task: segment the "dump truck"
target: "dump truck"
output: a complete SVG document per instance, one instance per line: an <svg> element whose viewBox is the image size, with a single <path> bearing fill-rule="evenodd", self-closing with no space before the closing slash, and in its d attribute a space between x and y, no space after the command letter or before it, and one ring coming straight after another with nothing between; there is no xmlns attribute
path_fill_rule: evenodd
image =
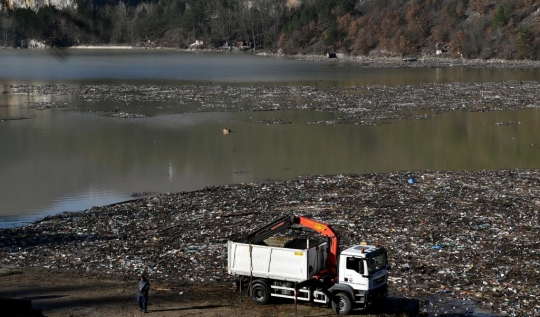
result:
<svg viewBox="0 0 540 317"><path fill-rule="evenodd" d="M363 308L386 299L388 292L387 282L388 278L387 255L386 249L377 245L360 244L352 246L340 252L339 234L329 225L304 216L283 216L243 237L228 241L228 272L236 277L235 282L238 290L246 290L254 302L265 305L274 297L278 297L323 304L331 307L338 315L346 315L356 308ZM293 229L300 230L315 231L326 239L295 238L277 235Z"/></svg>

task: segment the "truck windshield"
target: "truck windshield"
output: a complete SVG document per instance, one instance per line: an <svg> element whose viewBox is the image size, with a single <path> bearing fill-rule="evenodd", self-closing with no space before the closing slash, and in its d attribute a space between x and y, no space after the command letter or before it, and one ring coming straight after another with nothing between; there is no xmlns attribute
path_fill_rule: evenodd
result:
<svg viewBox="0 0 540 317"><path fill-rule="evenodd" d="M368 265L368 274L371 275L387 267L387 259L386 254L385 252L381 252L372 258L368 259L367 263Z"/></svg>

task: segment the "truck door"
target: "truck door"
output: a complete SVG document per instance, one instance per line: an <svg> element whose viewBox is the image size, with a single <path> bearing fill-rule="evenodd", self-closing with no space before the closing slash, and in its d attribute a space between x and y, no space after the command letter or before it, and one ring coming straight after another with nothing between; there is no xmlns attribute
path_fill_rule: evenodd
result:
<svg viewBox="0 0 540 317"><path fill-rule="evenodd" d="M365 262L363 258L359 258L351 256L347 256L345 260L344 269L341 270L340 279L339 277L340 283L348 284L352 286L355 290L368 290L369 285L368 282L369 282L367 278L363 276L365 273Z"/></svg>

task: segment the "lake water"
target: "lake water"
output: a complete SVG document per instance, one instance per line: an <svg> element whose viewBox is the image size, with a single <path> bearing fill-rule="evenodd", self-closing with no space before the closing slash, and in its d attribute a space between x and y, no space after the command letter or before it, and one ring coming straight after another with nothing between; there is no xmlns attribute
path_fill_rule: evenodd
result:
<svg viewBox="0 0 540 317"><path fill-rule="evenodd" d="M220 184L261 182L272 179L290 179L301 175L432 170L472 170L514 168L540 168L540 109L486 113L454 112L430 117L426 120L400 120L378 126L338 125L312 125L307 122L331 119L337 115L303 110L239 113L221 112L190 113L161 107L158 112L154 103L136 103L127 107L152 116L146 118L120 119L79 111L86 104L72 96L41 96L4 93L0 95L0 118L28 117L27 120L0 121L0 227L7 227L65 211L75 211L131 199L131 193L155 193L189 191ZM475 82L513 80L540 80L539 70L501 70L454 68L390 68L378 69L345 67L340 63L305 62L237 54L201 54L167 51L54 51L0 50L0 90L7 92L12 85L57 83L74 84L103 83L130 83L176 85L188 83L246 85L315 85L332 86L376 84L399 85L432 82ZM67 108L35 110L28 105L41 100L65 103ZM265 125L255 121L282 118L295 124ZM223 127L232 128L233 134L222 135ZM494 125L503 122L521 122L510 125Z"/></svg>

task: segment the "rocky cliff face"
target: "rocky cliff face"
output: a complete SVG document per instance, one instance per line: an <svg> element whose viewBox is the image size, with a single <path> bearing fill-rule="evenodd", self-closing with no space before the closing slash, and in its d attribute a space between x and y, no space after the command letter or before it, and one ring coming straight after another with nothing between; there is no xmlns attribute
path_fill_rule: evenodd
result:
<svg viewBox="0 0 540 317"><path fill-rule="evenodd" d="M49 6L53 6L58 9L75 8L76 4L75 0L6 0L5 3L7 7L11 9L24 8L33 9L31 10L38 11L42 7ZM2 9L1 4L0 9Z"/></svg>

